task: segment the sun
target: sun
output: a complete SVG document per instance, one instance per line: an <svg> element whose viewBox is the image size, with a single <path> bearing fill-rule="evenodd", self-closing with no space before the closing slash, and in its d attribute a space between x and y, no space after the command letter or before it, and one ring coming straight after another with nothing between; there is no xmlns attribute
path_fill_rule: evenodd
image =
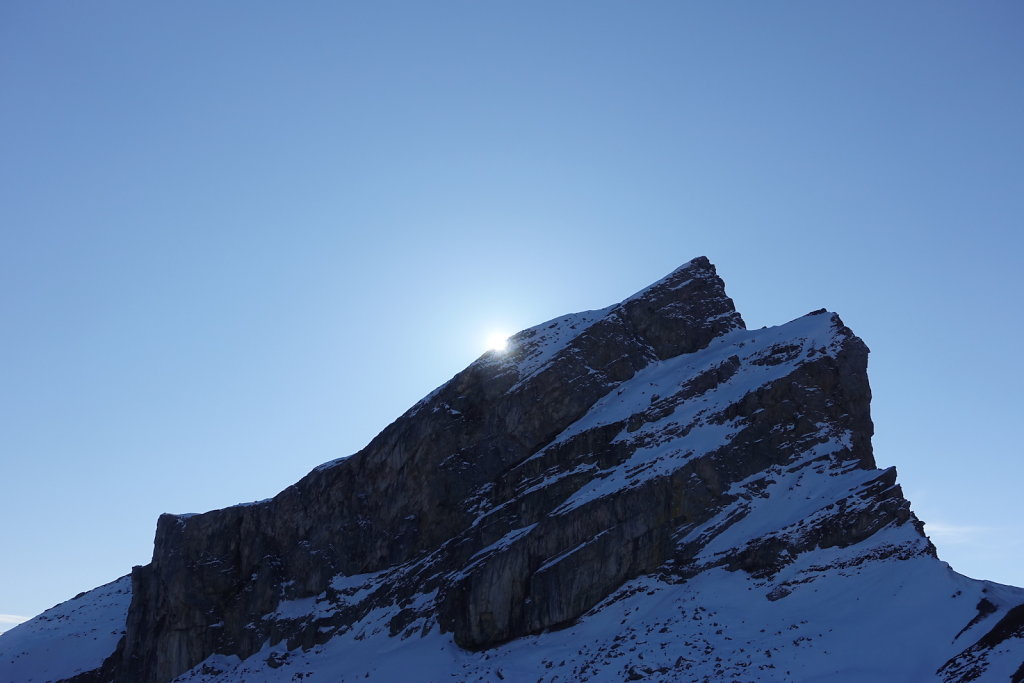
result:
<svg viewBox="0 0 1024 683"><path fill-rule="evenodd" d="M508 339L510 335L502 331L495 331L488 334L486 338L486 350L498 352L500 353L506 351L508 346Z"/></svg>

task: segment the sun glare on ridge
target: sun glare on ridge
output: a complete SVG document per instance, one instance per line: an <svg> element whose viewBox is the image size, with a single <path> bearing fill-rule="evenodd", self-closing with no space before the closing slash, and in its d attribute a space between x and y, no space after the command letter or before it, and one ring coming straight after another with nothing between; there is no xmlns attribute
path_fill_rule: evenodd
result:
<svg viewBox="0 0 1024 683"><path fill-rule="evenodd" d="M486 342L486 350L501 352L507 350L509 334L502 332L492 332L487 335Z"/></svg>

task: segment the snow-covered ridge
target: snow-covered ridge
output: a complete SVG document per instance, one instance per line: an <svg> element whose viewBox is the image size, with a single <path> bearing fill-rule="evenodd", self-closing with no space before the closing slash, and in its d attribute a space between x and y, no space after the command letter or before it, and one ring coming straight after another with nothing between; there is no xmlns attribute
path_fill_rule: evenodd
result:
<svg viewBox="0 0 1024 683"><path fill-rule="evenodd" d="M716 409L729 405L746 393L769 382L787 375L797 366L838 349L849 335L835 314L809 314L783 325L755 330L735 330L716 339L704 349L694 353L654 362L595 404L588 413L557 437L556 441L563 441L586 430L620 421L645 410L657 400L680 392L680 379L689 379L720 366L734 356L737 360L737 372L701 396L699 404L681 403L659 421L645 424L641 429L648 432L660 430L666 420L689 422L701 415L712 415Z"/></svg>
<svg viewBox="0 0 1024 683"><path fill-rule="evenodd" d="M665 476L689 461L724 445L743 427L740 423L720 418L727 408L741 400L747 393L791 374L798 366L835 353L851 335L836 315L814 313L777 327L728 332L700 351L652 363L629 380L617 386L530 460L542 459L554 449L585 432L643 417L634 424L622 427L615 441L633 443L635 447L627 462L614 467L575 492L556 511L565 513L596 498L656 477ZM686 384L726 366L729 370L721 381L698 393ZM823 438L836 451L850 447L848 434L833 433L831 425L822 425ZM547 479L533 482L525 492L553 483L569 474L559 469ZM827 446L818 446L819 455L829 450Z"/></svg>
<svg viewBox="0 0 1024 683"><path fill-rule="evenodd" d="M514 391L526 385L529 380L556 362L560 354L569 349L574 341L599 322L623 318L627 307L654 295L670 296L697 282L713 282L718 281L714 268L705 257L698 257L678 267L669 274L618 303L601 309L587 311L561 316L521 331L510 337L508 349L502 352L488 351L476 362L486 364L496 364L516 370L519 380L509 391ZM706 323L721 319L735 319L741 328L742 322L734 310L706 316ZM678 303L670 302L663 307L666 314L680 307ZM434 393L423 400L428 401Z"/></svg>
<svg viewBox="0 0 1024 683"><path fill-rule="evenodd" d="M509 348L503 352L489 351L483 358L484 362L514 364L518 372L519 382L513 389L522 385L550 364L557 354L568 346L570 342L606 316L616 307L612 306L604 309L583 312L559 317L517 333L509 338Z"/></svg>

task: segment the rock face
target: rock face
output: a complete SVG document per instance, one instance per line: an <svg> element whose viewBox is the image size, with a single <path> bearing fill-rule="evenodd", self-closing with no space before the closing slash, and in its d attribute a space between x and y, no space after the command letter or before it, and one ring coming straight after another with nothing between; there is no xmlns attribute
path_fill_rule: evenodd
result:
<svg viewBox="0 0 1024 683"><path fill-rule="evenodd" d="M271 500L190 516L164 515L158 520L153 562L133 569L124 637L95 674L96 680L153 683L181 680L294 680L288 676L354 679L361 654L352 640L401 643L442 638L450 660L423 680L466 680L493 655L513 663L516 642L528 636L555 643L557 629L588 629L623 605L630 605L618 626L597 630L618 642L629 629L680 635L681 623L656 611L640 619L637 594L672 590L677 603L715 576L719 587L743 580L752 605L783 615L816 614L814 605L796 609L813 584L845 595L877 567L888 567L883 585L901 585L909 568L933 582L919 599L926 605L940 591L980 596L985 608L952 607L936 637L915 646L922 669L904 680L970 680L1024 658L1019 614L1024 592L955 576L938 559L890 470L877 470L872 456L866 346L835 315L821 310L776 328L747 331L712 264L700 257L616 306L559 318L513 336L507 353L489 352L405 413L356 455L321 466ZM686 680L703 670L713 680L731 680L755 662L736 653L722 638L703 644L696 660L683 637L618 668L610 667L612 645L568 650L541 670L541 678ZM759 652L787 652L767 635L751 635L747 642ZM717 589L699 594L708 606L722 599ZM327 656L343 644L348 648L340 665Z"/></svg>
<svg viewBox="0 0 1024 683"><path fill-rule="evenodd" d="M123 670L130 681L167 681L218 651L250 656L273 631L260 617L273 611L280 600L325 592L334 576L363 574L418 561L390 590L398 601L421 589L427 572L464 570L459 576L433 580L444 591L437 601L442 623L464 647L482 647L558 624L579 615L627 577L657 566L666 556L668 542L664 527L667 500L652 509L640 491L558 520L485 562L466 567L481 549L545 517L572 487L578 487L599 473L596 465L574 474L580 457L595 462L607 457L612 468L629 455L624 449L579 440L571 447L551 442L609 391L655 361L704 348L716 337L744 326L711 263L698 258L649 289L611 309L563 318L513 336L508 355L487 354L392 424L357 455L321 467L267 503L235 507L190 517L162 516L158 522L153 563L133 570L133 601L128 623ZM607 529L614 530L606 543L622 543L619 559L592 586L545 608L511 609L527 597L529 570ZM560 470L553 490L518 496L522 483L553 467ZM622 524L636 506L654 517L644 523ZM547 594L559 588L552 572L534 588ZM292 636L315 642L315 634ZM615 435L605 427L606 443ZM553 458L545 447L560 451Z"/></svg>

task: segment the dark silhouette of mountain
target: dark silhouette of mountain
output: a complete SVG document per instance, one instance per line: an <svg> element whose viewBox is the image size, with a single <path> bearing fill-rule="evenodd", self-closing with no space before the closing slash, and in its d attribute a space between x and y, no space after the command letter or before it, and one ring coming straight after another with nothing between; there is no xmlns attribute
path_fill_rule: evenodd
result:
<svg viewBox="0 0 1024 683"><path fill-rule="evenodd" d="M747 331L712 264L699 257L618 305L556 319L514 335L505 353L488 352L402 415L356 455L324 464L272 499L196 515L160 516L152 561L126 577L69 601L0 637L0 679L15 681L57 680L156 683L171 681L491 681L803 681L1021 681L1024 677L1024 590L959 576L940 560L896 481L895 469L877 470L872 453L866 345L833 313L820 310L778 327Z"/></svg>

